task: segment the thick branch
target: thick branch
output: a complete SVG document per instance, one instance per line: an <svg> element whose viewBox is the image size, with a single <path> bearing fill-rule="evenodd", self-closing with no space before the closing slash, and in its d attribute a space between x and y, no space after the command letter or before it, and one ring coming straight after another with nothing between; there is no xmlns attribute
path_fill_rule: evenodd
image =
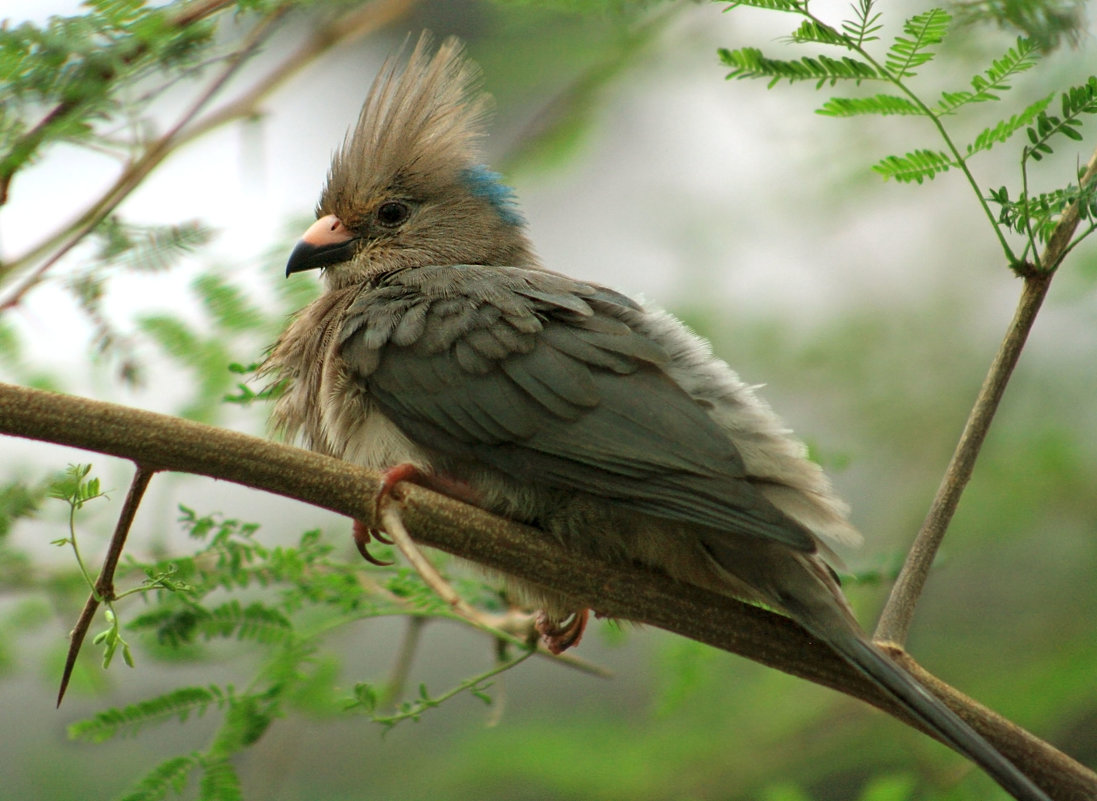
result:
<svg viewBox="0 0 1097 801"><path fill-rule="evenodd" d="M534 529L516 524L413 485L402 485L402 518L419 543L438 548L566 594L608 616L646 623L724 649L866 701L910 723L903 713L871 684L787 618L673 580L646 568L577 557ZM376 473L342 461L241 434L175 418L91 400L0 384L0 433L63 444L132 460L146 467L206 475L297 499L377 526L375 497L381 483ZM1017 762L1059 801L1097 798L1097 776L1055 749L935 680L930 685L1008 758Z"/></svg>
<svg viewBox="0 0 1097 801"><path fill-rule="evenodd" d="M906 641L916 605L924 588L934 558L974 470L975 464L996 412L1049 288L1055 270L1068 250L1080 217L1078 204L1074 203L1066 210L1052 234L1040 262L1046 268L1031 271L1025 276L1023 290L1015 314L984 381L927 515L916 537L883 611L874 635L876 639L901 645ZM1082 188L1097 178L1097 151L1095 151L1080 182Z"/></svg>

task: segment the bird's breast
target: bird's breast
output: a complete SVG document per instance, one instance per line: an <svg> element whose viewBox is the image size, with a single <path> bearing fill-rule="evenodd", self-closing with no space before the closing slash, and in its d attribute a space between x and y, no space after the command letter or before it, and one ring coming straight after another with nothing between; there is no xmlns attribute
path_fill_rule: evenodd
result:
<svg viewBox="0 0 1097 801"><path fill-rule="evenodd" d="M323 407L322 426L324 438L333 456L376 470L384 470L399 464L410 463L425 471L429 469L429 460L422 450L403 433L376 405L365 393L351 386L345 386L328 394Z"/></svg>

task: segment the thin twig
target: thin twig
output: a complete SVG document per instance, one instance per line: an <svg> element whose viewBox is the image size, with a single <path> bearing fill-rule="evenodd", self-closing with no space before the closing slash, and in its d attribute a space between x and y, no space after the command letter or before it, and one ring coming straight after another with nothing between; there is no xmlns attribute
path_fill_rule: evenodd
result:
<svg viewBox="0 0 1097 801"><path fill-rule="evenodd" d="M271 32L274 24L285 12L285 8L271 13L252 30L244 47L230 58L225 68L167 132L149 146L139 159L127 168L97 202L59 235L47 238L43 245L5 266L6 273L16 270L24 263L32 261L52 249L56 241L62 241L47 259L34 270L0 305L0 312L16 306L27 292L43 280L46 274L125 199L174 149L174 141L185 127L191 122L251 55L255 53L262 42Z"/></svg>
<svg viewBox="0 0 1097 801"><path fill-rule="evenodd" d="M115 600L114 576L137 510L155 470L138 464L121 511L98 577L79 617L70 635L70 643L57 698L57 707L61 705L79 653L91 623L101 603L109 603Z"/></svg>
<svg viewBox="0 0 1097 801"><path fill-rule="evenodd" d="M1024 278L1024 285L1016 312L983 383L931 506L886 603L874 635L876 640L902 645L906 642L916 606L922 592L935 556L974 469L975 464L1007 385L1019 359L1055 272L1069 248L1080 218L1080 209L1077 202L1067 208L1052 234L1040 260L1043 269L1030 271ZM1097 152L1095 150L1079 183L1084 188L1097 178Z"/></svg>
<svg viewBox="0 0 1097 801"><path fill-rule="evenodd" d="M382 503L381 516L382 527L412 566L428 586L459 615L470 620L479 620L479 615L451 586L422 552L409 535L403 523L399 507L386 496Z"/></svg>
<svg viewBox="0 0 1097 801"><path fill-rule="evenodd" d="M8 156L0 166L0 205L6 203L11 181L21 165L25 164L46 139L49 129L69 115L80 110L85 98L65 99L53 108L31 129L19 137L11 147ZM167 27L181 30L227 7L235 5L235 0L205 0L191 4L177 15L168 18ZM125 65L134 64L148 52L147 43L137 42L135 48L121 59ZM99 76L104 84L110 82L116 75L114 67L106 67L107 73Z"/></svg>
<svg viewBox="0 0 1097 801"><path fill-rule="evenodd" d="M405 685L426 624L430 618L412 615L407 618L405 628L391 668L388 681L385 682L383 695L378 704L387 706L392 705L402 697Z"/></svg>

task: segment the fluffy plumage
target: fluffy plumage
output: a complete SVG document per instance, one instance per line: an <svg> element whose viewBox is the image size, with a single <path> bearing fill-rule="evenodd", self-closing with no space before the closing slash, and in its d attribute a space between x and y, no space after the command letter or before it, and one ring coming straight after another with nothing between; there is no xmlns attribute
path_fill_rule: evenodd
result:
<svg viewBox="0 0 1097 801"><path fill-rule="evenodd" d="M287 273L323 266L327 293L299 313L271 352L265 369L288 384L272 415L276 425L317 451L382 470L407 463L454 486L485 508L539 528L576 552L649 564L680 580L783 610L905 705L961 752L973 757L1018 798L1046 801L1046 797L981 738L874 647L860 631L823 557L828 543L852 544L859 540L829 482L767 405L701 340L665 311L648 308L611 290L542 269L523 231L512 193L480 161L476 150L488 101L476 91L477 73L451 39L433 55L424 36L401 69L391 60L374 84L356 126L336 155L317 212L318 222L292 256ZM564 596L511 580L511 589L561 625L580 605Z"/></svg>

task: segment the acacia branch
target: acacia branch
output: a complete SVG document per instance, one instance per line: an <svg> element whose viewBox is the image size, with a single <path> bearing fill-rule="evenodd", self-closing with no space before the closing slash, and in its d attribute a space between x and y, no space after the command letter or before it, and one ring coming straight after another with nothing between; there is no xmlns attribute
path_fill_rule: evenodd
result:
<svg viewBox="0 0 1097 801"><path fill-rule="evenodd" d="M1076 201L1066 209L1051 235L1040 262L1044 269L1027 271L1016 312L983 383L926 517L917 535L886 603L874 635L876 639L901 645L906 642L917 602L921 595L935 556L970 478L993 419L1049 288L1054 272L1072 246L1071 241L1080 219L1080 206ZM1095 150L1079 183L1083 189L1097 178L1097 152Z"/></svg>
<svg viewBox="0 0 1097 801"><path fill-rule="evenodd" d="M703 642L864 700L911 725L918 725L871 683L786 617L675 581L658 572L637 565L609 563L570 552L538 530L505 520L409 483L401 486L401 518L419 544L435 547L568 596L609 616L648 624ZM376 497L382 483L379 474L349 463L238 433L172 417L101 402L0 383L0 433L67 445L132 460L148 468L204 475L293 498L378 527ZM1057 801L1080 801L1097 797L1097 775L1037 738L924 673L919 676L1006 757L1017 764Z"/></svg>

